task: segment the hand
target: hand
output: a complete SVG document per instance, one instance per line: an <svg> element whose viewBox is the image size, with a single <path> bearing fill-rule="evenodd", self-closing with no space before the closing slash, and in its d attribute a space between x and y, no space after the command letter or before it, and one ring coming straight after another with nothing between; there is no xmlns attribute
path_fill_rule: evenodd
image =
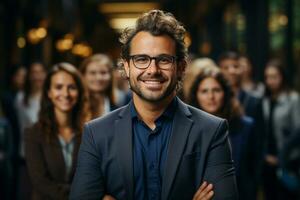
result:
<svg viewBox="0 0 300 200"><path fill-rule="evenodd" d="M113 198L113 197L109 195L105 195L102 200L115 200L115 198Z"/></svg>
<svg viewBox="0 0 300 200"><path fill-rule="evenodd" d="M278 158L276 156L270 155L266 155L266 158L265 159L268 164L272 166L277 166L278 164Z"/></svg>
<svg viewBox="0 0 300 200"><path fill-rule="evenodd" d="M193 198L193 200L209 200L213 197L214 193L212 189L213 189L213 185L212 184L208 184L205 180L202 185L200 187L195 194Z"/></svg>

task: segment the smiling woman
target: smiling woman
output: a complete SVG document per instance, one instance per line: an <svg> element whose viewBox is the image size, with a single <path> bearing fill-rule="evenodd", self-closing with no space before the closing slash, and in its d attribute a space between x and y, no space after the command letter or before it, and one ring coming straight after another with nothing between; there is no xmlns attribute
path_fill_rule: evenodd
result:
<svg viewBox="0 0 300 200"><path fill-rule="evenodd" d="M66 63L59 63L53 67L47 76L45 82L43 89L41 108L38 122L32 128L28 129L25 135L25 154L29 173L34 190L32 199L68 199L69 189L75 168L74 167L81 138L82 125L85 118L83 114L84 90L80 75L76 68L70 64Z"/></svg>
<svg viewBox="0 0 300 200"><path fill-rule="evenodd" d="M83 61L82 66L81 64L80 70L83 75L84 80L88 90L89 96L89 110L91 115L89 118L93 119L101 116L117 108L116 103L117 105L116 98L115 89L113 79L113 63L111 59L107 55L103 54L96 54Z"/></svg>

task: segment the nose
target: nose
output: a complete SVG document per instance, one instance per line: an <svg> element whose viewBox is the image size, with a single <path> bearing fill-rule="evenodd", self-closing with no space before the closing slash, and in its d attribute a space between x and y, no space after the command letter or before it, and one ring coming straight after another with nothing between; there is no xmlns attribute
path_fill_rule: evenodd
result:
<svg viewBox="0 0 300 200"><path fill-rule="evenodd" d="M101 80L102 78L102 74L101 73L97 73L95 77L96 77L97 80Z"/></svg>
<svg viewBox="0 0 300 200"><path fill-rule="evenodd" d="M62 92L62 93L64 97L68 97L70 94L69 89L66 87L65 87Z"/></svg>
<svg viewBox="0 0 300 200"><path fill-rule="evenodd" d="M150 62L150 64L147 69L147 73L150 74L154 74L159 72L159 68L156 63L155 59L152 59Z"/></svg>
<svg viewBox="0 0 300 200"><path fill-rule="evenodd" d="M208 97L209 99L213 99L214 97L214 93L211 89L208 93Z"/></svg>
<svg viewBox="0 0 300 200"><path fill-rule="evenodd" d="M229 66L228 72L231 74L234 74L235 73L235 69L234 66Z"/></svg>

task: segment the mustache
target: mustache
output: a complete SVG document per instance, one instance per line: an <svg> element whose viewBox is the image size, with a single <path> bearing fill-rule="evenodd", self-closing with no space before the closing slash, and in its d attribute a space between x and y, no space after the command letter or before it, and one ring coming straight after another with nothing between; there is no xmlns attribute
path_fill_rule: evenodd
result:
<svg viewBox="0 0 300 200"><path fill-rule="evenodd" d="M161 81L165 81L168 79L161 74L157 74L159 73L152 75L151 76L145 75L141 75L138 79L142 81L152 80Z"/></svg>

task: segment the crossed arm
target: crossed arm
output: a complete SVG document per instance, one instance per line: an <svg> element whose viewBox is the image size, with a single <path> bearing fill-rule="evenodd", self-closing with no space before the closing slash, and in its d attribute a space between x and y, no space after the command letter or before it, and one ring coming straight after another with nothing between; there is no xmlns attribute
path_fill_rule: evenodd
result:
<svg viewBox="0 0 300 200"><path fill-rule="evenodd" d="M212 184L208 184L206 181L204 182L203 183L195 194L192 200L208 200L212 199L212 198L214 194L213 190L213 186ZM103 199L101 200L115 200L115 198L109 195L105 195Z"/></svg>
<svg viewBox="0 0 300 200"><path fill-rule="evenodd" d="M217 199L238 199L235 179L235 175L229 142L227 135L227 123L222 122L215 135L209 150L206 167L203 180L207 181L202 184L194 195L193 200L211 199L213 195ZM83 136L82 144L79 151L77 171L74 178L72 186L70 199L86 199L87 196L90 199L101 199L110 200L111 196L106 196L104 187L103 178L100 167L101 165L101 156L95 144L93 136L85 125ZM214 185L214 190L212 185L212 184Z"/></svg>

